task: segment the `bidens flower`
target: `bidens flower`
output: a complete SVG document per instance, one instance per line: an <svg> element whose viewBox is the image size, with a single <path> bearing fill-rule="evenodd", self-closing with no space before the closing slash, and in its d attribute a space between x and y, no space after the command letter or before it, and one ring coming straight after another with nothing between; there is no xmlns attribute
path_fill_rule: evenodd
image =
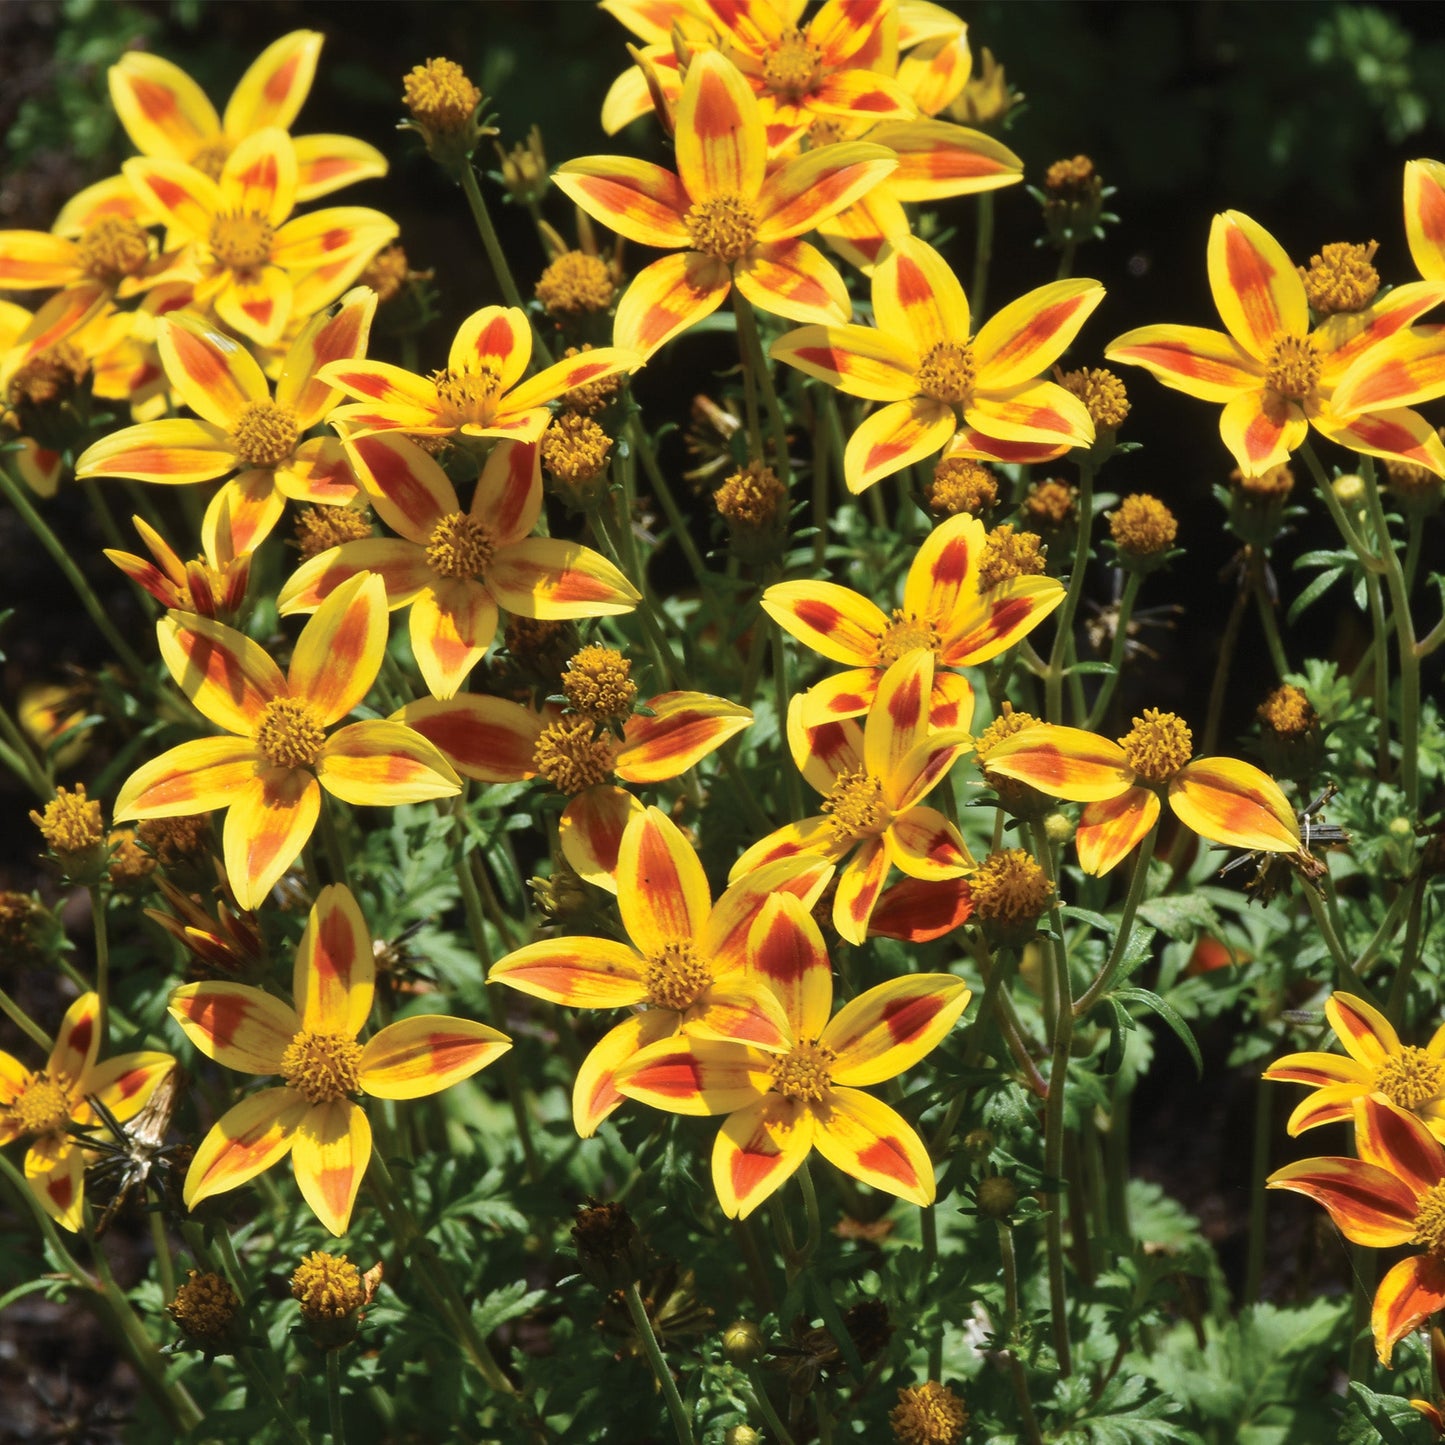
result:
<svg viewBox="0 0 1445 1445"><path fill-rule="evenodd" d="M317 896L295 956L293 974L294 1008L259 988L224 982L189 984L172 993L168 1009L194 1045L209 1058L246 1074L279 1075L284 1082L248 1097L224 1114L201 1143L187 1172L182 1195L188 1207L245 1183L290 1154L301 1194L326 1228L336 1235L344 1234L371 1151L371 1130L365 1114L351 1096L359 1092L380 1099L405 1100L428 1096L471 1076L510 1048L511 1040L491 1027L460 1018L420 1013L388 1024L363 1044L357 1041L372 1009L375 973L373 944L358 905L346 887L331 884Z"/></svg>

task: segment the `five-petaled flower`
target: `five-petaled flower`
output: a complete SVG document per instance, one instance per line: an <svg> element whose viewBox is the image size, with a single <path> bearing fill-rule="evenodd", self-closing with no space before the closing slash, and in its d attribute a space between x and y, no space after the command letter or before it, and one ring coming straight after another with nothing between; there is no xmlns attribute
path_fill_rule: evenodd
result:
<svg viewBox="0 0 1445 1445"><path fill-rule="evenodd" d="M1192 734L1182 720L1174 714L1148 708L1118 743L1077 728L1043 724L1027 727L989 748L987 770L1029 785L1048 796L1085 804L1076 836L1080 863L1085 872L1102 875L1112 869L1151 831L1159 817L1161 791L1181 822L1208 841L1250 850L1296 854L1302 847L1296 814L1275 781L1255 766L1236 759L1218 757L1191 759Z"/></svg>
<svg viewBox="0 0 1445 1445"><path fill-rule="evenodd" d="M193 1044L210 1059L247 1074L280 1076L284 1082L245 1098L222 1116L196 1150L182 1190L187 1207L245 1183L290 1154L300 1192L323 1225L335 1235L344 1234L371 1152L371 1130L365 1114L351 1096L359 1092L379 1099L406 1100L431 1095L473 1075L511 1047L510 1039L485 1024L423 1012L388 1024L362 1044L357 1040L371 1013L375 973L373 943L356 900L343 885L330 885L318 894L296 953L293 972L294 1007L258 988L223 981L185 985L173 991L168 1009Z"/></svg>
<svg viewBox="0 0 1445 1445"><path fill-rule="evenodd" d="M844 474L848 489L856 494L892 474L941 450L953 437L961 415L967 454L1000 461L1042 460L1093 442L1095 430L1083 403L1055 383L1039 378L1063 353L1105 293L1100 283L1082 278L1052 282L1011 303L971 335L969 306L962 286L944 258L923 240L898 236L884 254L871 279L875 325L810 325L788 332L771 344L770 355L852 396L887 403L856 428L844 451Z"/></svg>
<svg viewBox="0 0 1445 1445"><path fill-rule="evenodd" d="M171 1055L153 1051L131 1052L97 1063L100 1042L100 1002L97 993L88 991L69 1005L45 1068L31 1071L9 1054L0 1050L0 1145L25 1137L33 1139L24 1162L26 1180L43 1209L65 1229L79 1231L83 1216L83 1178L86 1159L85 1145L68 1131L96 1126L99 1117L88 1100L94 1096L118 1124L134 1118L175 1063Z"/></svg>
<svg viewBox="0 0 1445 1445"><path fill-rule="evenodd" d="M597 937L560 937L528 945L493 964L488 980L555 1003L584 1008L633 1008L634 1014L608 1032L583 1061L574 1085L573 1116L578 1135L588 1138L623 1101L615 1086L616 1071L643 1047L679 1032L736 1038L776 1046L782 1041L781 1020L743 971L748 930L771 893L792 893L811 907L831 876L832 868L820 860L795 860L756 870L731 885L714 904L703 868L692 846L659 809L651 808L631 816L623 833L616 870L618 907L629 943Z"/></svg>
<svg viewBox="0 0 1445 1445"><path fill-rule="evenodd" d="M338 587L301 630L287 675L259 645L240 632L195 614L170 612L157 623L160 650L173 678L199 710L231 735L185 741L136 770L122 786L115 808L116 820L180 816L227 808L222 844L226 870L241 908L256 908L302 850L318 821L323 787L342 802L388 806L446 797L460 791L460 780L434 746L412 729L395 721L367 720L326 731L366 698L381 666L387 637L387 610L383 579L363 573Z"/></svg>
<svg viewBox="0 0 1445 1445"><path fill-rule="evenodd" d="M814 1146L834 1166L870 1185L923 1207L934 1201L936 1181L927 1150L915 1131L895 1110L860 1089L895 1077L927 1055L954 1025L972 996L962 980L949 974L908 974L867 990L832 1017L833 973L818 926L795 896L769 897L748 933L746 976L776 1020L777 1039L742 1038L724 1025L652 1044L618 1072L617 1087L623 1095L671 1112L701 1115L728 1114L713 1149L711 1173L725 1215L744 1218L801 1166Z"/></svg>

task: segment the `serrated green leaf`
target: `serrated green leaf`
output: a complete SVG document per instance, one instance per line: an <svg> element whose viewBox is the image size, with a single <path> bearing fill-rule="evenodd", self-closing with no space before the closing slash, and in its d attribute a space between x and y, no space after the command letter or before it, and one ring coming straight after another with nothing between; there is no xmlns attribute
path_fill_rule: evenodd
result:
<svg viewBox="0 0 1445 1445"><path fill-rule="evenodd" d="M478 1333L484 1337L502 1324L527 1312L547 1296L548 1290L528 1290L525 1281L518 1280L491 1292L472 1309L472 1319Z"/></svg>

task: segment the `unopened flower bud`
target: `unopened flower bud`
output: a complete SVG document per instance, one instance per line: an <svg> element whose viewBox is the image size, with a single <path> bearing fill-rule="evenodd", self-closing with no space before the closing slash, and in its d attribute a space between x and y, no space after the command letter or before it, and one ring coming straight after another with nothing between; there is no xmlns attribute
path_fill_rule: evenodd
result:
<svg viewBox="0 0 1445 1445"><path fill-rule="evenodd" d="M1017 1205L1020 1192L1012 1179L1003 1175L992 1175L981 1180L977 1187L977 1200L979 1212L985 1217L996 1220L1006 1219Z"/></svg>
<svg viewBox="0 0 1445 1445"><path fill-rule="evenodd" d="M450 174L458 174L465 167L482 136L496 134L494 128L481 126L476 118L483 101L482 92L469 79L460 65L445 58L435 58L415 67L403 78L404 98L412 119L402 125L420 132L432 157Z"/></svg>
<svg viewBox="0 0 1445 1445"><path fill-rule="evenodd" d="M1332 492L1345 508L1358 508L1364 505L1366 494L1364 480L1358 474L1344 474L1334 479L1331 485Z"/></svg>
<svg viewBox="0 0 1445 1445"><path fill-rule="evenodd" d="M740 1318L724 1330L723 1347L728 1360L735 1365L744 1366L756 1360L764 1353L765 1343L757 1324L750 1320Z"/></svg>
<svg viewBox="0 0 1445 1445"><path fill-rule="evenodd" d="M576 1212L571 1232L582 1273L598 1288L607 1293L624 1288L640 1279L646 1266L646 1248L625 1206L621 1204L591 1201Z"/></svg>
<svg viewBox="0 0 1445 1445"><path fill-rule="evenodd" d="M724 1445L762 1445L763 1437L751 1427L745 1424L731 1426L724 1434Z"/></svg>

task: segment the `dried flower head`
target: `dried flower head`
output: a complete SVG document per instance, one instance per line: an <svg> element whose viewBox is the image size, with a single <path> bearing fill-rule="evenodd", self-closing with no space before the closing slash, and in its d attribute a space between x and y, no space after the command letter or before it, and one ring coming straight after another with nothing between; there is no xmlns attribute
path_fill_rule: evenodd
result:
<svg viewBox="0 0 1445 1445"><path fill-rule="evenodd" d="M569 250L556 257L544 270L535 287L535 296L550 316L566 318L604 311L611 305L616 287L611 267L599 257L580 250Z"/></svg>
<svg viewBox="0 0 1445 1445"><path fill-rule="evenodd" d="M979 1211L985 1218L1000 1220L1008 1218L1017 1204L1020 1196L1018 1187L1014 1180L1005 1175L990 1175L981 1180L977 1186L976 1199Z"/></svg>
<svg viewBox="0 0 1445 1445"><path fill-rule="evenodd" d="M1298 738L1318 726L1318 717L1303 689L1293 684L1284 684L1273 690L1256 711L1262 725L1278 736L1284 738Z"/></svg>
<svg viewBox="0 0 1445 1445"><path fill-rule="evenodd" d="M576 624L567 620L534 619L511 615L505 626L503 636L504 644L514 670L526 683L544 686L548 692L555 692L557 683L570 657L578 650L579 640Z"/></svg>
<svg viewBox="0 0 1445 1445"><path fill-rule="evenodd" d="M1059 384L1083 403L1094 423L1097 432L1116 431L1129 414L1130 406L1124 384L1117 375L1105 368L1083 368L1058 375Z"/></svg>
<svg viewBox="0 0 1445 1445"><path fill-rule="evenodd" d="M5 889L0 894L0 955L13 967L43 962L50 952L56 926L54 917L34 895Z"/></svg>
<svg viewBox="0 0 1445 1445"><path fill-rule="evenodd" d="M987 589L1017 577L1043 574L1046 565L1042 539L1033 532L1016 532L1012 524L1004 524L989 531L980 562L978 576L980 588Z"/></svg>
<svg viewBox="0 0 1445 1445"><path fill-rule="evenodd" d="M186 1338L211 1353L226 1347L240 1306L239 1297L227 1281L217 1273L189 1270L187 1282L178 1287L174 1300L167 1306L167 1312L179 1327Z"/></svg>
<svg viewBox="0 0 1445 1445"><path fill-rule="evenodd" d="M90 363L77 345L68 341L59 341L36 354L19 367L9 379L6 395L8 402L19 410L52 408L70 399L80 387L90 369Z"/></svg>
<svg viewBox="0 0 1445 1445"><path fill-rule="evenodd" d="M562 678L562 687L570 709L598 722L631 716L637 695L637 686L630 678L630 662L614 649L589 644L578 652L569 660Z"/></svg>
<svg viewBox="0 0 1445 1445"><path fill-rule="evenodd" d="M945 457L936 464L928 491L928 509L939 518L964 513L983 518L998 499L998 483L992 472L978 460L962 457Z"/></svg>
<svg viewBox="0 0 1445 1445"><path fill-rule="evenodd" d="M640 1279L646 1266L647 1256L646 1248L624 1204L592 1200L576 1211L571 1232L581 1270L595 1286L606 1292L624 1288Z"/></svg>
<svg viewBox="0 0 1445 1445"><path fill-rule="evenodd" d="M1101 183L1092 160L1087 155L1079 154L1071 158L1066 158L1055 162L1048 167L1044 180L1044 188L1050 197L1072 201L1082 199L1092 194L1100 187Z"/></svg>
<svg viewBox="0 0 1445 1445"><path fill-rule="evenodd" d="M962 1401L950 1388L934 1381L929 1381L919 1386L900 1388L898 1404L890 1411L889 1421L897 1445L956 1445L961 1439L969 1417Z"/></svg>
<svg viewBox="0 0 1445 1445"><path fill-rule="evenodd" d="M184 817L143 820L137 824L135 831L137 842L150 852L161 867L167 869L196 863L210 853L213 840L210 814L202 813Z"/></svg>
<svg viewBox="0 0 1445 1445"><path fill-rule="evenodd" d="M1140 493L1124 497L1109 518L1110 533L1123 563L1161 560L1172 546L1177 536L1177 522L1168 508L1151 495Z"/></svg>
<svg viewBox="0 0 1445 1445"><path fill-rule="evenodd" d="M1380 277L1372 262L1379 243L1373 240L1367 244L1335 242L1324 245L1320 253L1312 256L1308 268L1298 267L1311 309L1320 317L1363 310L1373 300L1379 289Z"/></svg>
<svg viewBox="0 0 1445 1445"><path fill-rule="evenodd" d="M1385 459L1383 464L1385 473L1385 488L1403 510L1416 516L1426 516L1438 510L1445 499L1445 481L1427 467L1393 459ZM1445 439L1445 428L1439 428L1439 434Z"/></svg>

